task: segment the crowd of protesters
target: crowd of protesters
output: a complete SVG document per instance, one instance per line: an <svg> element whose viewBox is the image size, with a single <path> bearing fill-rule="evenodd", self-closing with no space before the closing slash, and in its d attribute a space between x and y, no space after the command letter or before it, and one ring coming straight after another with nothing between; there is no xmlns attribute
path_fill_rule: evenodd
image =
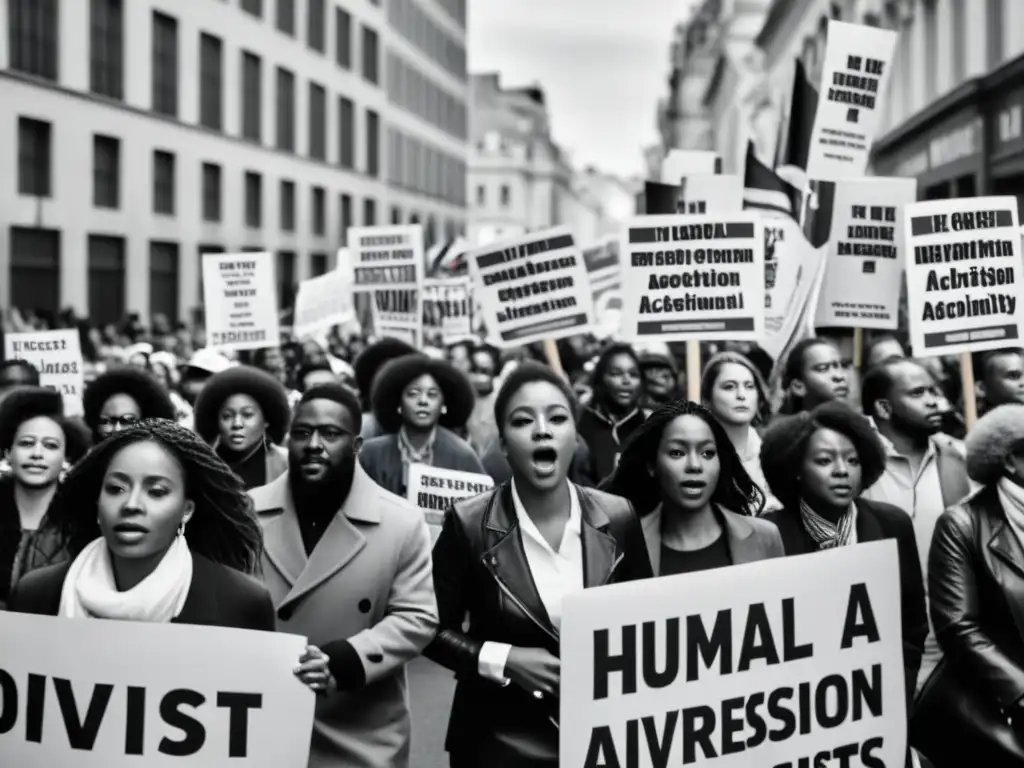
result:
<svg viewBox="0 0 1024 768"><path fill-rule="evenodd" d="M96 330L80 324L87 381L81 418L69 416L29 363L6 359L0 367L0 608L53 615L205 624L300 633L310 639L295 673L319 694L310 766L406 766L411 735L404 664L423 654L458 675L447 744L453 767L557 766L560 616L563 597L576 590L892 539L898 544L904 667L913 761L943 766L1024 766L1024 353L1013 348L974 356L980 420L966 429L957 360L909 358L902 340L891 334L872 336L855 356L849 336L822 336L797 343L781 371L754 345L705 346L699 403L686 400L680 350L574 338L557 343L563 373L549 366L541 346L501 351L478 337L420 350L396 339L333 334L230 357L202 347L202 335L156 320L148 333L133 317L121 327ZM433 546L424 518L404 500L412 463L491 475L495 490L453 505Z"/></svg>

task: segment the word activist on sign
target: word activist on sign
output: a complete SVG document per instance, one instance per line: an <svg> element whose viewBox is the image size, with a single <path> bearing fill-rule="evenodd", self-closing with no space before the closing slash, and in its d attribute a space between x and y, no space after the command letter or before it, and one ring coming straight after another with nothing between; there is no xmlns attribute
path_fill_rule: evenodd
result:
<svg viewBox="0 0 1024 768"><path fill-rule="evenodd" d="M906 745L906 717L900 605L897 545L890 540L720 569L582 591L565 598L561 631L562 656L561 663L560 765L584 768L653 768L694 765L716 768L794 768L827 763L878 768L904 765Z"/></svg>
<svg viewBox="0 0 1024 768"><path fill-rule="evenodd" d="M305 638L294 635L186 625L100 620L77 620L0 612L0 754L3 766L49 766L65 768L159 768L186 764L192 768L223 768L240 765L255 768L307 765L314 710L314 695L291 671L305 646Z"/></svg>
<svg viewBox="0 0 1024 768"><path fill-rule="evenodd" d="M277 292L274 255L268 252L248 252L235 254L204 253L202 263L204 301L208 346L226 350L243 350L277 346L280 342Z"/></svg>

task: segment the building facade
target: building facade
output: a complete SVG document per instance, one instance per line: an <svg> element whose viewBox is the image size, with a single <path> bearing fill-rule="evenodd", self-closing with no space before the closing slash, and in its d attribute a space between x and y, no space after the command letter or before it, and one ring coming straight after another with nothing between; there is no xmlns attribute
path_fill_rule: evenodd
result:
<svg viewBox="0 0 1024 768"><path fill-rule="evenodd" d="M52 312L68 306L99 324L115 322L126 312L186 321L201 304L201 254L211 251L273 251L282 304L289 304L297 281L330 270L349 226L433 220L435 230L458 229L464 225L465 142L459 140L459 106L465 115L464 5L452 0L409 0L413 8L425 9L446 36L433 31L428 42L406 34L408 5L359 0L3 0L0 9L0 79L0 138L11 173L0 176L0 305ZM421 77L443 82L451 99L404 100L390 86L388 62L396 50ZM413 174L396 167L392 143L418 147Z"/></svg>

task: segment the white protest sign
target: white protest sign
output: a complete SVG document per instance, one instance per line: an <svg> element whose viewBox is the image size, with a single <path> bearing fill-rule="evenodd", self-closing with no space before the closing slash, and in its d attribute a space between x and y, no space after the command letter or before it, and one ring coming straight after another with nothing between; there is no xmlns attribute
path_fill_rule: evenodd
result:
<svg viewBox="0 0 1024 768"><path fill-rule="evenodd" d="M307 765L315 704L315 695L292 674L305 645L305 638L290 634L164 623L59 618L0 612L0 755L4 766L50 766L64 768L168 768L185 764L193 768L226 768L240 765L255 768Z"/></svg>
<svg viewBox="0 0 1024 768"><path fill-rule="evenodd" d="M208 347L224 350L244 350L280 346L280 335L274 254L267 252L248 252L231 254L208 253L203 255L202 265L206 331Z"/></svg>
<svg viewBox="0 0 1024 768"><path fill-rule="evenodd" d="M764 227L759 215L737 211L716 216L660 215L633 217L625 222L623 233L622 285L623 289L622 339L636 341L732 340L757 342L763 333L765 312Z"/></svg>
<svg viewBox="0 0 1024 768"><path fill-rule="evenodd" d="M668 184L678 184L681 177L689 175L708 175L715 174L718 166L718 155L713 151L672 149L661 163L661 183Z"/></svg>
<svg viewBox="0 0 1024 768"><path fill-rule="evenodd" d="M478 495L495 487L493 479L488 475L439 468L420 463L410 463L409 468L407 490L407 498L414 505L424 510L428 524L440 526L442 524L445 511L456 501Z"/></svg>
<svg viewBox="0 0 1024 768"><path fill-rule="evenodd" d="M294 336L300 339L348 322L354 317L352 282L343 270L337 269L303 281L299 285L295 305L293 327Z"/></svg>
<svg viewBox="0 0 1024 768"><path fill-rule="evenodd" d="M775 360L781 355L801 318L802 309L810 299L819 270L823 266L825 249L815 249L804 235L797 221L786 215L770 216L762 212L765 234L765 336L757 343Z"/></svg>
<svg viewBox="0 0 1024 768"><path fill-rule="evenodd" d="M807 174L811 179L834 181L864 175L868 164L871 147L879 129L881 112L891 73L897 37L896 32L876 27L829 20L827 32L827 42L822 71L822 79L808 157Z"/></svg>
<svg viewBox="0 0 1024 768"><path fill-rule="evenodd" d="M593 302L585 263L568 227L557 227L480 247L468 252L466 257L474 283L474 294L490 336L502 347L513 347L547 339L553 340L588 332L593 324Z"/></svg>
<svg viewBox="0 0 1024 768"><path fill-rule="evenodd" d="M602 335L612 335L618 332L621 322L622 295L621 288L620 244L618 236L612 235L601 239L596 243L581 250L589 277L594 307L595 329Z"/></svg>
<svg viewBox="0 0 1024 768"><path fill-rule="evenodd" d="M472 314L471 281L469 277L432 279L424 280L423 294L424 334L440 335L443 343L451 343L455 340L472 334Z"/></svg>
<svg viewBox="0 0 1024 768"><path fill-rule="evenodd" d="M422 286L424 267L423 232L420 224L373 227L351 227L348 231L349 249L354 277L354 289L358 292L368 292L403 289L417 290Z"/></svg>
<svg viewBox="0 0 1024 768"><path fill-rule="evenodd" d="M680 189L676 204L676 212L694 215L714 215L743 209L744 179L738 175L722 175L686 175L676 182Z"/></svg>
<svg viewBox="0 0 1024 768"><path fill-rule="evenodd" d="M75 328L39 332L4 333L4 360L23 360L31 364L39 373L41 386L50 388L62 394L65 415L75 416L83 414L82 399L84 390L83 363L79 333Z"/></svg>
<svg viewBox="0 0 1024 768"><path fill-rule="evenodd" d="M561 634L560 765L590 768L698 765L719 768L787 768L815 765L903 766L906 755L906 712L900 603L898 554L895 541L888 540L832 549L828 551L575 592L564 599Z"/></svg>
<svg viewBox="0 0 1024 768"><path fill-rule="evenodd" d="M914 355L922 357L981 351L1020 344L1024 314L1021 306L1023 275L1016 197L1006 196L934 200L907 205L905 216L907 238L906 265L911 344Z"/></svg>
<svg viewBox="0 0 1024 768"><path fill-rule="evenodd" d="M903 251L905 247L904 209L916 200L917 184L915 179L870 177L836 182L833 218L823 285L817 306L815 323L816 327L853 327L896 330L898 326L901 280L904 264Z"/></svg>

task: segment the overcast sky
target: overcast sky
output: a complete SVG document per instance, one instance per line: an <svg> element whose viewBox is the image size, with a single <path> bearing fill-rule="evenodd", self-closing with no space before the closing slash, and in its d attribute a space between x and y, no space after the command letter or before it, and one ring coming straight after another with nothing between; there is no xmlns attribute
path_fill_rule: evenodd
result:
<svg viewBox="0 0 1024 768"><path fill-rule="evenodd" d="M643 172L642 147L656 139L655 113L657 100L667 93L669 50L674 24L687 18L690 0L469 0L469 63L471 72L501 71L504 86L520 86L536 81L544 87L555 139L571 156L577 167L593 164L604 170L627 175Z"/></svg>

